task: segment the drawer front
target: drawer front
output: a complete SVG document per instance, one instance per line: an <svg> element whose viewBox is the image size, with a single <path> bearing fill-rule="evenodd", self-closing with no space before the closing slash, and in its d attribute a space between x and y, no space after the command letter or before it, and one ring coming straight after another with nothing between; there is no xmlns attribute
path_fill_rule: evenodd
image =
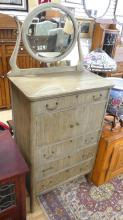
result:
<svg viewBox="0 0 123 220"><path fill-rule="evenodd" d="M36 193L42 192L47 190L65 181L70 179L71 178L81 175L83 175L89 173L92 169L94 161L94 159L90 159L90 160L83 162L85 163L80 163L80 164L76 166L65 170L66 171L60 172L57 174L51 177L47 178L44 179L44 180L37 182L36 187L35 185L36 191Z"/></svg>
<svg viewBox="0 0 123 220"><path fill-rule="evenodd" d="M73 167L74 165L84 161L95 157L97 149L97 146L90 146L92 147L87 148L76 153L71 155L72 154L66 155L68 156L63 159L54 161L46 164L40 163L38 164L37 173L36 171L37 177L37 181L38 181L45 178L46 177L50 176L57 172L61 172L59 171L64 170L70 167Z"/></svg>
<svg viewBox="0 0 123 220"><path fill-rule="evenodd" d="M55 111L59 111L64 109L67 108L78 107L76 106L88 103L93 103L100 102L106 100L107 100L109 90L108 89L106 90L94 91L83 93L78 94L74 95L70 95L68 96L55 98L42 101L34 102L32 104L32 114L39 114L44 112L51 113Z"/></svg>
<svg viewBox="0 0 123 220"><path fill-rule="evenodd" d="M105 102L100 103L99 101L98 103L94 103L86 105L80 106L76 109L66 110L68 111L55 112L51 114L48 113L39 115L40 116L36 116L36 135L37 141L36 146L52 144L62 140L62 141L68 138L79 136L88 132L88 133L94 130L100 130L103 119L105 108Z"/></svg>
<svg viewBox="0 0 123 220"><path fill-rule="evenodd" d="M87 146L97 144L100 132L94 132L92 133L88 133L84 135L73 139L74 138L72 138L68 140L58 144L45 146L43 147L39 146L37 150L37 159L34 161L38 161L38 162L41 166L41 163L44 164L48 162L49 162L60 159L67 157L69 154L73 154L78 151L84 148L84 150Z"/></svg>

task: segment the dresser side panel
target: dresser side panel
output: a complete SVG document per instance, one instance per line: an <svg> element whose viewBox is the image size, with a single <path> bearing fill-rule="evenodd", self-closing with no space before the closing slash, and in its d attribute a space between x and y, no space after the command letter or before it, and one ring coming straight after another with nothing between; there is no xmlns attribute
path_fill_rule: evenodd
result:
<svg viewBox="0 0 123 220"><path fill-rule="evenodd" d="M30 108L30 103L25 97L18 89L17 87L12 84L11 83L12 95L12 111L14 124L15 130L14 128L14 133L16 142L18 145L25 159L28 163L29 164L31 164L31 153L30 136L31 121Z"/></svg>

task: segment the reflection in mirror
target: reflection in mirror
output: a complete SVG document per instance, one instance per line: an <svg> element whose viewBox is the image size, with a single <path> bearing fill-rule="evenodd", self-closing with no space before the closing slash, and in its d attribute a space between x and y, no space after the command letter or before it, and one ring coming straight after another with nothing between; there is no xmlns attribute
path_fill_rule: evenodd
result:
<svg viewBox="0 0 123 220"><path fill-rule="evenodd" d="M51 7L53 8L48 8L35 15L35 16L30 24L28 28L28 32L26 34L27 41L31 49L37 56L44 57L52 58L54 57L58 57L65 53L71 45L73 41L74 37L74 27L73 22L69 16L63 10L55 8Z"/></svg>
<svg viewBox="0 0 123 220"><path fill-rule="evenodd" d="M116 21L116 22L123 25L123 0L119 0L116 2L116 6L115 15L114 14Z"/></svg>
<svg viewBox="0 0 123 220"><path fill-rule="evenodd" d="M94 18L98 18L103 17L106 13L110 5L111 0L100 1L98 0L83 0L84 6L84 8L88 16Z"/></svg>

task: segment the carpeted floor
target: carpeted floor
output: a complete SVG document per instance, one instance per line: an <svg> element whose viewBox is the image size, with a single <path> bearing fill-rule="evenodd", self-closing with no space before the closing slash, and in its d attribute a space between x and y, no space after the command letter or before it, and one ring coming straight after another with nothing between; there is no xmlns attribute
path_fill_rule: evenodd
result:
<svg viewBox="0 0 123 220"><path fill-rule="evenodd" d="M76 179L73 181L65 183L53 190L43 195L40 195L39 199L45 210L50 220L123 220L123 175L122 175L103 185L99 187L94 186L92 183L87 181L86 177L80 177Z"/></svg>

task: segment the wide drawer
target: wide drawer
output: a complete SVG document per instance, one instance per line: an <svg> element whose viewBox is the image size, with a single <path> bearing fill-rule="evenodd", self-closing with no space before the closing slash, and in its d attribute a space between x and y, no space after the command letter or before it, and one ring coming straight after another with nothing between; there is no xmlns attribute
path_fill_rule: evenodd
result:
<svg viewBox="0 0 123 220"><path fill-rule="evenodd" d="M31 107L32 111L32 114L39 114L44 112L51 113L55 111L59 111L66 108L77 107L79 105L85 104L88 103L93 103L100 102L106 100L107 100L109 90L107 88L106 90L92 91L87 92L83 93L78 93L78 94L61 97L54 98L41 101L33 102Z"/></svg>
<svg viewBox="0 0 123 220"><path fill-rule="evenodd" d="M78 151L82 149L88 148L87 147L98 143L98 142L100 131L96 131L98 132L94 132L88 133L79 137L73 138L70 139L54 145L42 146L44 147L38 146L37 149L37 153L36 157L38 158L34 159L39 163L39 165L56 160L69 156L69 154L73 154Z"/></svg>
<svg viewBox="0 0 123 220"><path fill-rule="evenodd" d="M94 159L89 159L91 160L88 160L79 164L78 165L71 168L67 169L64 171L52 176L53 177L45 178L45 179L40 181L36 183L35 187L36 193L42 192L44 191L48 191L48 189L52 188L59 184L60 184L65 181L80 175L83 175L88 173L92 170L94 161Z"/></svg>
<svg viewBox="0 0 123 220"><path fill-rule="evenodd" d="M38 181L45 178L46 177L53 175L53 174L62 171L60 170L64 170L70 167L72 167L81 162L83 162L88 159L95 158L96 153L97 149L97 144L96 146L92 146L88 148L80 150L80 151L73 154L66 155L66 157L62 159L51 162L46 164L40 163L38 165L36 173L36 177L37 181Z"/></svg>
<svg viewBox="0 0 123 220"><path fill-rule="evenodd" d="M36 140L37 138L36 144L37 146L41 146L45 145L54 144L72 137L80 136L80 135L88 133L93 131L100 130L101 128L102 123L106 105L105 107L106 102L105 101L103 102L91 103L87 105L85 104L81 106L78 106L78 108L67 110L66 111L54 112L51 114L47 113L36 116Z"/></svg>

